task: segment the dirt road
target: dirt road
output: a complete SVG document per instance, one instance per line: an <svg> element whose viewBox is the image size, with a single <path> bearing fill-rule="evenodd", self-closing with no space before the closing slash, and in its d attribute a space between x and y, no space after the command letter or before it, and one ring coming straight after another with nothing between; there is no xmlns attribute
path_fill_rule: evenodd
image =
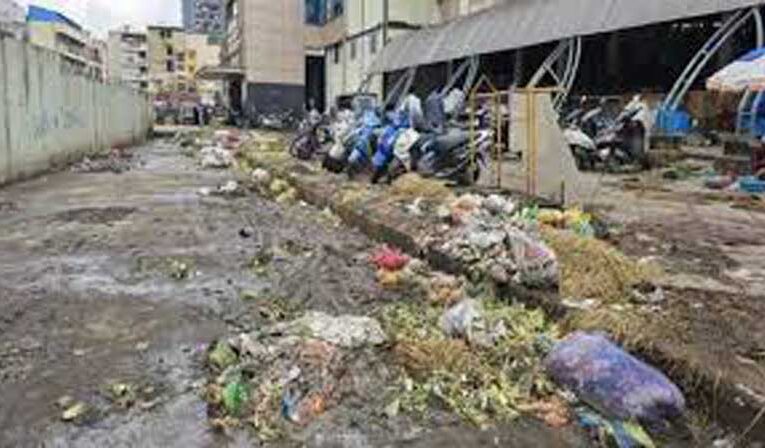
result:
<svg viewBox="0 0 765 448"><path fill-rule="evenodd" d="M169 447L252 446L255 439L245 430L222 436L211 429L200 389L205 380L202 356L206 346L218 337L259 327L264 322L258 304L242 300L243 292L284 299L297 309L342 313L367 314L392 299L379 289L366 257L373 243L356 232L324 220L316 209L298 205L284 207L254 196L227 198L200 195L199 188L212 187L231 179L227 171L202 171L176 147L157 141L137 150L141 162L124 174L63 172L0 189L0 420L0 446ZM500 443L504 446L583 446L582 439L567 431L553 431L533 422L489 432L464 431L448 420L431 432L410 423L394 430L370 423L376 403L361 396L349 411L303 438L309 446L377 446L370 433L389 443L406 440L413 446L468 446ZM249 265L254 254L262 247L289 248L274 259L269 275L255 275ZM62 412L78 400L88 406L77 424L62 421ZM239 236L243 226L253 229L250 238Z"/></svg>

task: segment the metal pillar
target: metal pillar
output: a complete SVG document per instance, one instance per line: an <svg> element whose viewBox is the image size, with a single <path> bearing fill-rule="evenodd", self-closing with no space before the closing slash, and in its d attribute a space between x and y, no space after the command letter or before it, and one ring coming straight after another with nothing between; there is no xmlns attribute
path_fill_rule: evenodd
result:
<svg viewBox="0 0 765 448"><path fill-rule="evenodd" d="M723 44L751 18L754 20L756 26L757 42L757 48L762 47L764 35L762 18L759 7L739 10L732 14L696 54L680 76L662 104L663 111L676 111L690 88L713 55L718 51Z"/></svg>

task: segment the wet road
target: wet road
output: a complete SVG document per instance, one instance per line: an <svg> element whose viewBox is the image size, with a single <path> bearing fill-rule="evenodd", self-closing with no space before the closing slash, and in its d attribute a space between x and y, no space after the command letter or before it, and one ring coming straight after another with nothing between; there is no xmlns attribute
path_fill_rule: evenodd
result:
<svg viewBox="0 0 765 448"><path fill-rule="evenodd" d="M338 313L369 314L391 299L378 288L366 258L372 243L357 232L334 225L313 208L297 205L287 208L253 196L230 198L200 196L200 187L214 187L232 178L227 171L199 171L193 159L182 156L178 148L156 141L139 149L141 164L125 174L63 172L0 189L0 345L0 446L160 447L252 446L255 440L245 430L224 436L211 431L200 389L205 379L202 356L205 345L220 337L256 328L263 323L256 303L241 300L242 292L288 300L299 308ZM520 425L510 433L442 430L423 437L421 428L406 427L393 439L411 446L476 446L481 445L528 446L532 438L540 446L581 446L577 440L534 425ZM331 424L302 439L309 446L377 446L391 443L376 443L358 428L340 432ZM62 423L57 400L65 396L88 403L90 410L81 424ZM124 407L109 398L110 385L125 383L141 388L142 394L135 405ZM247 265L262 248L286 248L275 257L267 275L255 275ZM255 231L252 237L244 239L238 232L247 225ZM178 263L184 264L183 279L174 278Z"/></svg>

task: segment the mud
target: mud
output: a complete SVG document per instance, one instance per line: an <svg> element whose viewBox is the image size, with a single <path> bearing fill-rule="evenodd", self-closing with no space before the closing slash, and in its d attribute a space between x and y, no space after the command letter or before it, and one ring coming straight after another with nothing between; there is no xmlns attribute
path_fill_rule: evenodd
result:
<svg viewBox="0 0 765 448"><path fill-rule="evenodd" d="M122 174L65 172L36 179L0 190L0 203L14 205L0 209L0 404L0 446L72 447L138 446L197 447L255 445L254 435L244 429L221 433L212 430L200 391L207 374L203 367L204 350L211 341L237 332L257 329L272 318L262 310L277 300L289 309L368 315L398 297L379 289L366 257L374 244L356 231L328 223L317 210L300 205L282 206L254 196L238 198L200 197L200 187L214 187L232 178L227 171L201 171L177 147L156 141L140 149L142 166ZM361 447L387 445L434 446L587 446L580 434L570 430L553 430L534 422L524 422L489 433L460 427L453 416L430 422L415 422L405 418L383 423L380 416L387 373L385 358L360 358L351 364L356 394L317 425L295 433L284 445ZM88 416L74 423L63 423L56 402L64 395L88 403ZM143 392L127 407L109 398L109 387L118 383L134 386ZM239 233L242 226L253 228L253 236L244 239ZM262 260L254 270L253 258Z"/></svg>

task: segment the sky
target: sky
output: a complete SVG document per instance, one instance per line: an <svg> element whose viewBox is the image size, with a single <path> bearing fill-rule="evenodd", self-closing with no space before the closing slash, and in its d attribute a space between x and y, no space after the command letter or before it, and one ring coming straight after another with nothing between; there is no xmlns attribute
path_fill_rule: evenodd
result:
<svg viewBox="0 0 765 448"><path fill-rule="evenodd" d="M140 27L144 27L149 24L181 24L181 11L180 0L17 0L23 7L31 4L54 9L63 13L98 35L105 36L109 30L128 24Z"/></svg>

